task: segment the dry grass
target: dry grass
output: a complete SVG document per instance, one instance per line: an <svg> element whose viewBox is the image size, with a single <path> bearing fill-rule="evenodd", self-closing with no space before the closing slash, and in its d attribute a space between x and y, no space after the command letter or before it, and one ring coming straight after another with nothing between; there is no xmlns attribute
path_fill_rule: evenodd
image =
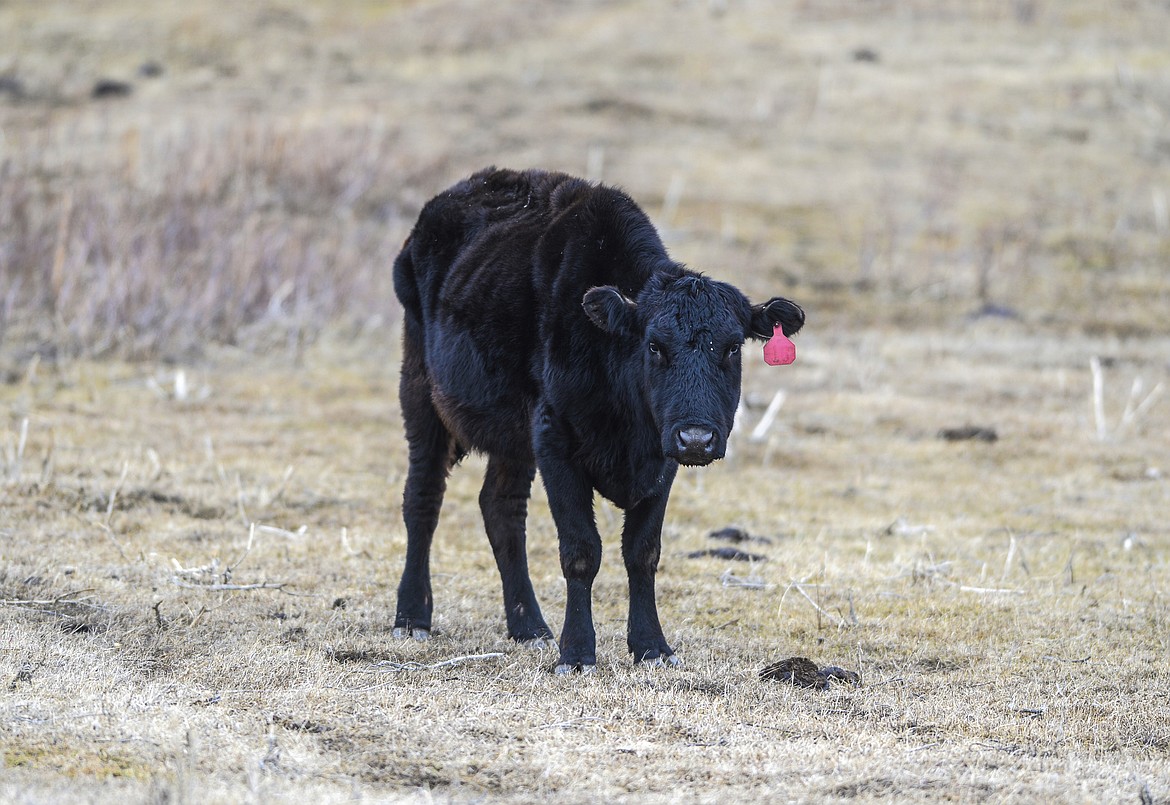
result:
<svg viewBox="0 0 1170 805"><path fill-rule="evenodd" d="M1128 432L1101 443L1093 426L1086 340L1055 345L1022 333L970 336L933 332L805 338L800 363L782 377L758 365L748 375L754 397L782 382L790 394L783 419L760 445L741 436L729 463L682 475L668 520L660 595L668 637L687 660L683 671L633 670L624 651L625 581L612 549L597 585L601 668L592 679L559 679L549 672L555 658L516 647L504 639L496 574L475 506L480 461L455 473L435 558L438 637L425 646L391 640L393 597L404 541L396 503L403 466L390 360L373 360L355 345L322 343L309 349L300 368L225 355L186 382L208 396L181 401L165 395L172 378L137 365L74 363L9 388L8 405L30 417L22 470L8 483L0 588L5 646L0 658L7 796L118 798L127 792L176 799L389 797L422 786L456 798L554 796L568 801L635 794L705 799L730 795L917 800L1111 799L1143 788L1166 798L1168 639L1164 456L1168 454L1166 406L1155 407ZM794 653L862 671L866 685L822 694L755 680L764 663ZM564 599L547 507L538 493L530 520L535 586L555 623ZM705 531L731 523L773 538L768 562L752 566L684 556L710 544ZM998 428L995 444L949 443L935 437L937 428L971 420ZM1159 371L1160 341L1107 372L1111 381ZM1106 407L1119 414L1128 384L1109 383ZM602 527L612 537L619 519L603 512Z"/></svg>
<svg viewBox="0 0 1170 805"><path fill-rule="evenodd" d="M1166 518L1170 417L1165 261L1170 255L1166 6L1157 3L983 2L577 4L418 2L287 5L153 3L149 14L121 1L90 5L14 2L0 13L0 406L0 801L325 801L410 798L532 800L1170 801L1169 534ZM651 673L631 668L624 650L625 582L613 541L621 516L603 505L598 518L610 545L596 589L601 667L591 679L553 677L553 659L504 641L497 579L475 503L482 461L472 458L454 475L435 551L437 638L424 646L390 639L404 537L398 505L405 461L395 395L397 350L388 266L422 200L455 178L488 163L568 169L623 183L660 222L676 256L761 294L784 291L810 309L797 365L780 372L749 361L745 415L728 461L680 476L665 532L659 608L685 668ZM756 680L764 664L793 654L862 671L866 684L822 693ZM548 509L538 489L529 520L534 584L555 629L564 595ZM758 565L686 557L731 523L774 539ZM938 430L971 424L996 428L995 443L941 441ZM99 77L133 81L131 97L98 102L87 97ZM786 402L762 442L747 439L778 387ZM164 66L157 78L137 74L148 60Z"/></svg>

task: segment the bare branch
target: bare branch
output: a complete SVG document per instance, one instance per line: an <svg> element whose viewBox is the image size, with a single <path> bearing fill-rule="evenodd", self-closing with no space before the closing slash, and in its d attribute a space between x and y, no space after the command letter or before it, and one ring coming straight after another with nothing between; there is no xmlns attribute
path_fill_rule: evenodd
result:
<svg viewBox="0 0 1170 805"><path fill-rule="evenodd" d="M370 666L365 672L372 673L391 671L414 670L430 670L457 665L469 662L504 657L504 653L497 652L484 654L462 656L431 664L425 664L412 661L401 663L390 661L381 661Z"/></svg>
<svg viewBox="0 0 1170 805"><path fill-rule="evenodd" d="M45 606L51 606L65 604L88 607L94 609L101 610L105 607L77 597L93 591L92 587L80 590L71 591L52 598L42 599L0 599L0 606L24 607Z"/></svg>
<svg viewBox="0 0 1170 805"><path fill-rule="evenodd" d="M171 578L172 584L187 589L194 589L212 592L228 592L268 589L283 591L287 584L283 582L267 582L248 584L214 583L206 584L191 583L175 578Z"/></svg>

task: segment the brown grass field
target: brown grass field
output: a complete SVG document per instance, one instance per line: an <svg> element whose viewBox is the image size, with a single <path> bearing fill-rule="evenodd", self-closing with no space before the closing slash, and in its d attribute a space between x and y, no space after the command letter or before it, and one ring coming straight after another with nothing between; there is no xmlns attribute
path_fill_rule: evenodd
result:
<svg viewBox="0 0 1170 805"><path fill-rule="evenodd" d="M6 1L0 11L0 802L120 803L418 801L1170 802L1170 77L1170 5L1156 0L833 0L255 2ZM396 397L398 340L389 265L424 200L473 169L492 164L567 170L624 186L657 221L675 257L761 296L779 292L806 305L797 364L777 370L745 355L745 406L727 461L679 474L664 533L658 598L667 637L686 662L681 669L635 669L625 651L626 580L615 542L621 512L598 506L607 551L595 589L600 665L593 677L554 677L555 657L505 640L498 578L475 503L484 461L472 456L453 475L435 548L436 637L426 644L392 640L393 608L405 542L400 509L405 450ZM539 483L528 516L534 585L555 630L565 601L554 531ZM794 655L860 672L863 684L818 691L757 678L764 665ZM689 558L730 524L770 539L741 546L767 561ZM993 428L996 441L942 439L942 429ZM785 394L777 419L752 436L777 391ZM102 79L130 87L94 97Z"/></svg>

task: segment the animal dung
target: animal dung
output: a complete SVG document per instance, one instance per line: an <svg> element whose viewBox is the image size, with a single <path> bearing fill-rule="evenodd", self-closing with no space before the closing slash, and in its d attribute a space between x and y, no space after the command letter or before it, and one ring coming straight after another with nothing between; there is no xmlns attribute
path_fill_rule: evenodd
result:
<svg viewBox="0 0 1170 805"><path fill-rule="evenodd" d="M861 686L861 678L859 673L842 668L838 666L824 666L818 672L818 677L822 678L827 684L831 682L838 682L854 686Z"/></svg>
<svg viewBox="0 0 1170 805"><path fill-rule="evenodd" d="M989 427L968 425L961 427L940 429L938 437L948 442L963 441L981 441L987 443L994 443L999 439L996 429Z"/></svg>
<svg viewBox="0 0 1170 805"><path fill-rule="evenodd" d="M763 544L771 544L772 540L767 537L753 535L742 529L734 527L727 527L708 533L710 539L736 543L755 542Z"/></svg>
<svg viewBox="0 0 1170 805"><path fill-rule="evenodd" d="M735 561L758 562L767 561L768 556L747 552L733 547L720 547L693 551L687 554L687 558L695 559L700 558L716 558Z"/></svg>
<svg viewBox="0 0 1170 805"><path fill-rule="evenodd" d="M103 99L127 97L133 93L133 86L128 82L112 79L104 78L97 81L94 85L91 91L91 97L95 99Z"/></svg>
<svg viewBox="0 0 1170 805"><path fill-rule="evenodd" d="M828 690L833 682L857 686L861 686L861 678L858 673L831 665L820 668L810 659L802 657L790 657L767 666L759 672L760 679L787 682L795 686L820 690Z"/></svg>
<svg viewBox="0 0 1170 805"><path fill-rule="evenodd" d="M0 97L7 95L14 100L18 100L25 97L25 88L23 83L17 77L10 75L0 75Z"/></svg>

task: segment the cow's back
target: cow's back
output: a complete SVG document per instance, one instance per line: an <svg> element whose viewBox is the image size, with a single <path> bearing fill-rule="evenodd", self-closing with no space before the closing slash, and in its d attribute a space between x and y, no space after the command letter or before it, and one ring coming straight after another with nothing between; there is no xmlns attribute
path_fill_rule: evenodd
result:
<svg viewBox="0 0 1170 805"><path fill-rule="evenodd" d="M614 284L633 297L666 254L651 224L631 200L620 192L559 173L485 169L428 201L395 266L395 288L409 322L422 336L425 362L439 414L464 446L494 453L530 458L530 420L546 374L547 346L554 341L579 351L573 359L595 366L598 384L604 385L604 337L589 323L581 308L581 297L590 286Z"/></svg>
<svg viewBox="0 0 1170 805"><path fill-rule="evenodd" d="M553 196L584 183L559 174L487 170L474 175L435 197L425 206L395 266L395 288L407 320L406 350L420 350L437 412L462 446L524 461L531 461L530 420L539 390L538 316L545 303L538 299L533 279L533 253L554 212Z"/></svg>

